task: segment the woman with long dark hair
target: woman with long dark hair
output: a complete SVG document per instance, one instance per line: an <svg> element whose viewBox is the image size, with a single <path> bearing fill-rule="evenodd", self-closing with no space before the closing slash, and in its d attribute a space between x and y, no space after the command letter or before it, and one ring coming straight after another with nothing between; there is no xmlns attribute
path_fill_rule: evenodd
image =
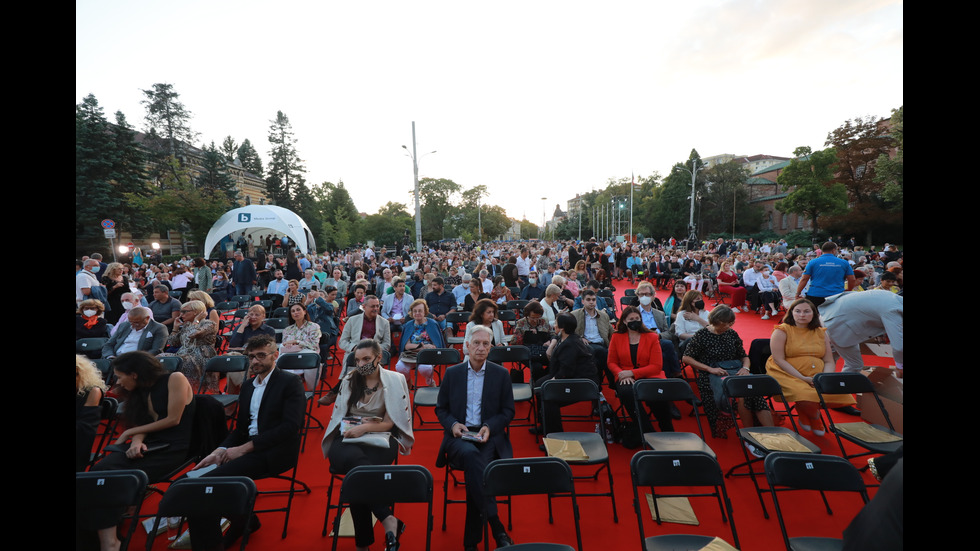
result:
<svg viewBox="0 0 980 551"><path fill-rule="evenodd" d="M123 353L113 360L112 366L126 406L122 414L123 423L127 427L115 441L115 445L123 445L130 440L127 450L113 452L93 466L92 471L137 469L145 472L150 482L159 481L184 461L189 447L194 417L194 393L189 382L181 372L169 373L155 357L144 351ZM102 549L120 549L116 529L125 509L114 511L89 511L85 519L79 519L79 527L98 531Z"/></svg>
<svg viewBox="0 0 980 551"><path fill-rule="evenodd" d="M616 379L616 389L617 395L630 417L634 417L636 412L635 397L633 389L636 380L651 378L665 378L659 335L644 326L639 309L634 306L626 306L623 311L609 344L607 364ZM650 406L662 432L673 432L672 419L668 402L659 402ZM641 433L653 432L653 427L647 424L639 428Z"/></svg>
<svg viewBox="0 0 980 551"><path fill-rule="evenodd" d="M381 368L382 350L380 344L372 339L364 339L357 344L354 351L356 365L341 382L335 407L321 444L324 457L330 461L331 472L345 474L359 465L390 465L398 453L409 454L414 442L408 384L402 373ZM366 551L374 541L371 515L380 520L385 532L385 551L396 551L399 547L399 539L406 525L393 515L391 503L371 506L350 505L355 534L355 546L358 551ZM366 440L365 436L377 440L372 444L350 441L354 439Z"/></svg>

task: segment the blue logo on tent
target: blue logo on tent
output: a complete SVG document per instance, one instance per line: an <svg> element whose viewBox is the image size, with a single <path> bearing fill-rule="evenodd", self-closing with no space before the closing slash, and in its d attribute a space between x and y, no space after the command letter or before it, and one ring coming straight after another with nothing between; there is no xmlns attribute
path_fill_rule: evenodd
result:
<svg viewBox="0 0 980 551"><path fill-rule="evenodd" d="M251 217L250 213L239 213L238 218L238 222L245 223L251 222L250 221L250 217Z"/></svg>

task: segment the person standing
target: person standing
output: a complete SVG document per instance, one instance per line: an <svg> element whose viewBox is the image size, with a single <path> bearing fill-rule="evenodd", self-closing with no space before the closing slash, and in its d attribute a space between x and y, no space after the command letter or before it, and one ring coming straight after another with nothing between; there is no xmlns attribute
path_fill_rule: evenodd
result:
<svg viewBox="0 0 980 551"><path fill-rule="evenodd" d="M839 294L852 288L855 281L853 269L847 261L837 257L838 247L834 242L828 241L820 248L822 255L807 264L797 289L795 298L799 299L808 282L810 286L806 297L818 308L828 297Z"/></svg>
<svg viewBox="0 0 980 551"><path fill-rule="evenodd" d="M257 273L253 262L249 259L246 260L241 250L235 252L233 269L232 274L232 279L235 286L236 294L241 295L250 294L253 286L257 281Z"/></svg>

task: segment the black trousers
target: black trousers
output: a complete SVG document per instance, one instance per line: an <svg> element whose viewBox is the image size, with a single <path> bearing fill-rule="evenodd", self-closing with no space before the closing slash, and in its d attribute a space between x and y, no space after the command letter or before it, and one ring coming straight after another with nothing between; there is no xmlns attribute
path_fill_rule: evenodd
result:
<svg viewBox="0 0 980 551"><path fill-rule="evenodd" d="M616 388L617 395L630 417L639 423L641 433L653 432L653 428L648 415L645 423L636 418L637 406L634 391L634 384L625 384L619 383ZM651 412L656 418L661 432L674 432L669 402L656 402L648 404Z"/></svg>
<svg viewBox="0 0 980 551"><path fill-rule="evenodd" d="M463 470L466 482L466 516L464 528L464 547L475 546L481 541L484 515L489 519L491 532L496 533L502 531L503 527L499 520L496 501L484 494L482 482L484 470L489 462L498 458L493 446L488 443L479 444L465 441L454 437L448 445L447 454L450 464ZM471 430L480 430L473 426Z"/></svg>
<svg viewBox="0 0 980 551"><path fill-rule="evenodd" d="M357 444L350 444L344 443L338 433L328 452L328 456L333 472L345 474L355 467L363 465L389 465L394 462L397 454L397 443L392 436L389 442L389 449ZM371 522L371 514L380 521L392 514L392 503L368 505L351 504L350 508L355 534L355 545L359 547L366 547L372 545L375 540Z"/></svg>

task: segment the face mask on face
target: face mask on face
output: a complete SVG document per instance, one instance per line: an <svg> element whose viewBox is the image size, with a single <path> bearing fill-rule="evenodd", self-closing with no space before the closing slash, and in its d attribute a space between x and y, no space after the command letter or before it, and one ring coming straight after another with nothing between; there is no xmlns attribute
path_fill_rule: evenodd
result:
<svg viewBox="0 0 980 551"><path fill-rule="evenodd" d="M100 270L101 266L97 264L90 267L90 271L93 273L98 273Z"/></svg>
<svg viewBox="0 0 980 551"><path fill-rule="evenodd" d="M529 284L533 286L534 285L536 285L537 281L537 279L531 278L529 280Z"/></svg>
<svg viewBox="0 0 980 551"><path fill-rule="evenodd" d="M357 366L357 370L359 374L366 377L372 374L376 368L375 364L369 363L362 366Z"/></svg>
<svg viewBox="0 0 980 551"><path fill-rule="evenodd" d="M127 303L129 302L121 304L123 305L124 310L128 311L135 306L131 303Z"/></svg>
<svg viewBox="0 0 980 551"><path fill-rule="evenodd" d="M627 328L633 331L639 331L642 326L642 321L638 320L634 320L627 323Z"/></svg>
<svg viewBox="0 0 980 551"><path fill-rule="evenodd" d="M652 297L648 296L643 296L639 297L639 303L644 306L649 306L652 302Z"/></svg>
<svg viewBox="0 0 980 551"><path fill-rule="evenodd" d="M705 305L704 301L700 300L699 301L695 301L693 305L699 310L703 310Z"/></svg>
<svg viewBox="0 0 980 551"><path fill-rule="evenodd" d="M87 317L94 317L97 313L97 311L92 309L87 309L83 311L83 315Z"/></svg>

